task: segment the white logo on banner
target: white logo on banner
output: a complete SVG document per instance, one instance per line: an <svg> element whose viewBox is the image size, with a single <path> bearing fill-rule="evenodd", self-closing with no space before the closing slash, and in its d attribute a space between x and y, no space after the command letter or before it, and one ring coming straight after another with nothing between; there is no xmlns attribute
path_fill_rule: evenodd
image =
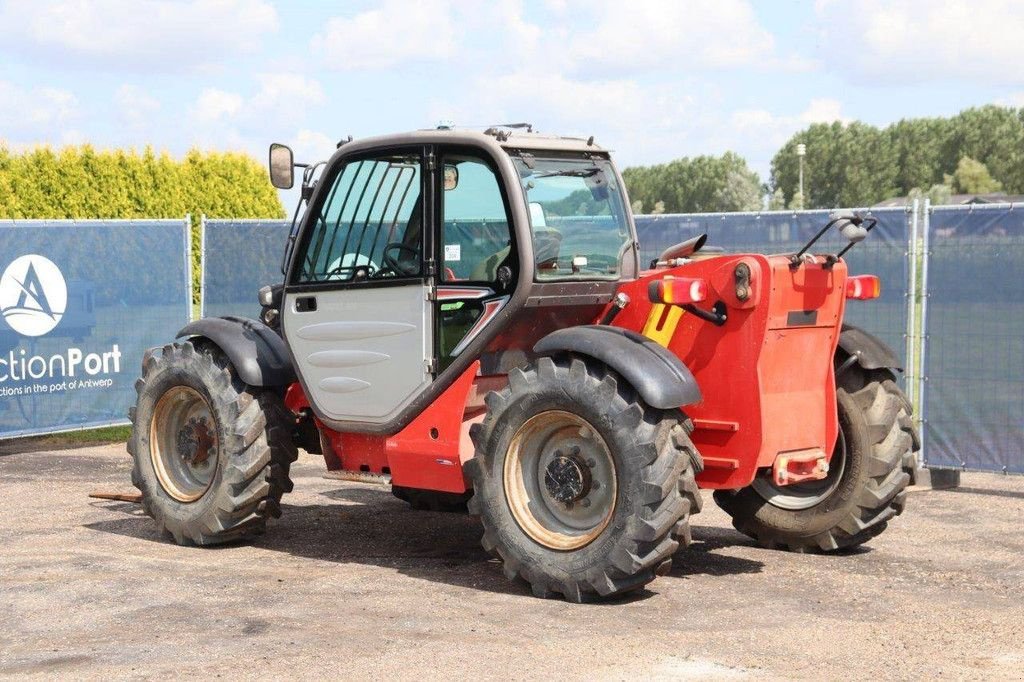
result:
<svg viewBox="0 0 1024 682"><path fill-rule="evenodd" d="M67 302L67 285L59 268L50 260L40 255L30 254L19 257L11 262L0 277L0 312L8 325L17 333L33 337L45 335L56 327L65 313Z"/></svg>

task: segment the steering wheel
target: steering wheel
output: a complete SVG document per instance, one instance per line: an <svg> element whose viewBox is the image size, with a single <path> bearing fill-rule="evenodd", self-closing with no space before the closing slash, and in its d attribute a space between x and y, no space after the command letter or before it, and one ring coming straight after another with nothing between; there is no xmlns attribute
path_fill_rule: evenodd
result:
<svg viewBox="0 0 1024 682"><path fill-rule="evenodd" d="M419 249L400 242L393 242L386 245L382 254L382 258L387 268L398 274L409 276L414 276L419 274ZM398 257L392 256L390 252L395 251L410 253L416 261L410 266L407 262L404 266L402 262Z"/></svg>

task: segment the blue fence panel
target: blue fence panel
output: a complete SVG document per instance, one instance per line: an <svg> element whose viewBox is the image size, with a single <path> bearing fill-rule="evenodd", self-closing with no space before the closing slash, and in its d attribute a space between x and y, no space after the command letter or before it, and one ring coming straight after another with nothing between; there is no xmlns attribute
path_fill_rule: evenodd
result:
<svg viewBox="0 0 1024 682"><path fill-rule="evenodd" d="M669 246L705 232L709 235L707 246L722 247L728 251L772 254L796 252L828 222L830 211L817 211L742 213L648 215L635 217L642 265L647 265ZM874 274L880 277L882 285L881 298L871 301L849 301L846 312L846 320L880 337L903 358L906 354L906 336L908 325L909 248L911 233L911 212L905 208L870 209L878 223L866 240L856 245L845 257L852 274ZM814 245L812 251L818 253L836 252L846 244L834 228Z"/></svg>
<svg viewBox="0 0 1024 682"><path fill-rule="evenodd" d="M1024 205L935 207L926 218L927 292L924 314L923 411L924 460L928 467L950 467L1024 474L1024 306L1019 275L1024 257Z"/></svg>
<svg viewBox="0 0 1024 682"><path fill-rule="evenodd" d="M281 265L291 221L275 220L205 220L203 236L202 313L204 317L235 316L258 318L260 307L257 301L257 291L263 286L282 282Z"/></svg>
<svg viewBox="0 0 1024 682"><path fill-rule="evenodd" d="M168 342L189 319L191 303L188 220L158 221L0 221L0 438L127 423L127 411L135 401L134 381L138 378L143 350Z"/></svg>

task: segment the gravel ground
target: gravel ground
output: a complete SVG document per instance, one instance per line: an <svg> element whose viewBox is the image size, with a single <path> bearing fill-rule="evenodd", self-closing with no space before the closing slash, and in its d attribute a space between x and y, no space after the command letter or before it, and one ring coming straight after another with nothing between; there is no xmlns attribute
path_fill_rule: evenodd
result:
<svg viewBox="0 0 1024 682"><path fill-rule="evenodd" d="M413 512L382 487L323 479L320 458L302 455L294 470L296 492L285 497L284 515L256 544L210 549L176 547L160 536L135 504L90 500L85 495L94 490L132 491L123 445L0 455L0 496L7 508L0 518L0 675L75 678L185 677L522 678L592 679L729 678L808 679L1021 678L1024 667L1024 535L1024 478L969 474L956 491L913 490L905 514L867 548L844 556L795 555L759 549L735 531L707 495L705 512L696 518L695 545L677 555L673 571L636 596L610 604L580 605L534 599L524 587L509 583L479 547L477 522L465 515Z"/></svg>

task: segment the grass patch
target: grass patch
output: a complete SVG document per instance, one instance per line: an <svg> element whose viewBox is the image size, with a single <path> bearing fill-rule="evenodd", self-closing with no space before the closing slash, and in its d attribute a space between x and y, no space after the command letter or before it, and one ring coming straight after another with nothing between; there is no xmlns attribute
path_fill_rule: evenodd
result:
<svg viewBox="0 0 1024 682"><path fill-rule="evenodd" d="M26 437L6 440L0 440L0 455L91 446L113 443L126 443L131 434L131 427L126 425L107 427L47 435Z"/></svg>
<svg viewBox="0 0 1024 682"><path fill-rule="evenodd" d="M94 444L112 442L126 442L130 436L131 426L125 425L71 432L42 437L49 440L62 441L71 444Z"/></svg>

